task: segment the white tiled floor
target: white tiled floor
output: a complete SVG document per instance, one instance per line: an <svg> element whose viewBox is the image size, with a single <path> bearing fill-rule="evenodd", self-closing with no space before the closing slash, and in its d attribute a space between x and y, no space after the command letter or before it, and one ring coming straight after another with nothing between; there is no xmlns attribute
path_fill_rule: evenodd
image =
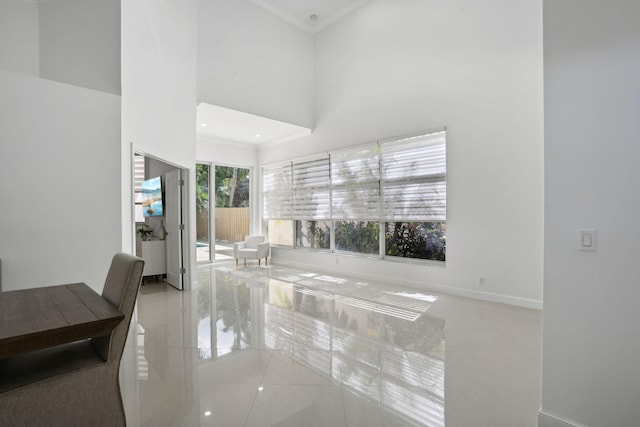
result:
<svg viewBox="0 0 640 427"><path fill-rule="evenodd" d="M163 284L148 284L142 287L121 370L121 379L128 421L130 426L261 426L345 426L382 427L395 426L502 427L535 426L540 400L541 312L512 307L280 266L238 268L226 265L201 267L196 290L180 292Z"/></svg>

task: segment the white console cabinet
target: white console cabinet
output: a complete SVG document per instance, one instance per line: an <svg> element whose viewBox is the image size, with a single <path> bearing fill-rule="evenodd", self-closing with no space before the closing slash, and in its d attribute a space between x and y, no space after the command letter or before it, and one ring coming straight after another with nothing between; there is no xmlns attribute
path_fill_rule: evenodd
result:
<svg viewBox="0 0 640 427"><path fill-rule="evenodd" d="M143 276L159 275L166 274L166 249L165 240L150 240L146 241L140 241L140 252L139 256L145 260L145 264L143 272Z"/></svg>

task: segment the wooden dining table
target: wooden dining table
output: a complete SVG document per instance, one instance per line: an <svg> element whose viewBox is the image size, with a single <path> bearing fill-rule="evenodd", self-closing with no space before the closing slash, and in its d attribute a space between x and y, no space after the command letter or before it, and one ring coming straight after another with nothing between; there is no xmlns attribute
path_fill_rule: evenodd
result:
<svg viewBox="0 0 640 427"><path fill-rule="evenodd" d="M0 292L0 358L5 358L32 351L80 340L108 335L126 317L118 309L84 283L75 283L57 286Z"/></svg>

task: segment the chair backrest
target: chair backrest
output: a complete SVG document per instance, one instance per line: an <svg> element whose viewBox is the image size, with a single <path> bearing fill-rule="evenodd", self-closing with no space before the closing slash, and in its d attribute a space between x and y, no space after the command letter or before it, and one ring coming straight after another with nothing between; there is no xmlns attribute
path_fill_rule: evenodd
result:
<svg viewBox="0 0 640 427"><path fill-rule="evenodd" d="M121 311L125 316L121 323L113 330L110 336L92 339L93 346L108 363L114 363L119 366L139 289L142 279L144 260L129 254L119 253L114 256L103 289L102 296Z"/></svg>
<svg viewBox="0 0 640 427"><path fill-rule="evenodd" d="M247 248L256 249L258 245L258 244L262 243L266 241L266 237L264 236L246 236L245 239L245 247Z"/></svg>

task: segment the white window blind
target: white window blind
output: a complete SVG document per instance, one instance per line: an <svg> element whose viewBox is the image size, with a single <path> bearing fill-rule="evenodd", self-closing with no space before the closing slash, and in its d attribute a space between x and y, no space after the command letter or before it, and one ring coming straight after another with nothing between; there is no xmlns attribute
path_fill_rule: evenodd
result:
<svg viewBox="0 0 640 427"><path fill-rule="evenodd" d="M388 142L381 145L382 185L383 207L383 219L387 221L446 221L446 131Z"/></svg>
<svg viewBox="0 0 640 427"><path fill-rule="evenodd" d="M145 156L136 154L134 157L134 190L137 194L142 191L141 184L145 179Z"/></svg>
<svg viewBox="0 0 640 427"><path fill-rule="evenodd" d="M344 220L379 220L380 214L380 183L379 150L377 143L354 150L331 154L332 213L333 219Z"/></svg>
<svg viewBox="0 0 640 427"><path fill-rule="evenodd" d="M446 221L446 131L400 139L332 152L329 157L324 156L312 159L263 168L263 195L264 219L320 220L324 219L370 221Z"/></svg>
<svg viewBox="0 0 640 427"><path fill-rule="evenodd" d="M142 199L142 183L145 179L145 156L136 154L134 156L134 202L135 222L144 222L145 220L143 212Z"/></svg>
<svg viewBox="0 0 640 427"><path fill-rule="evenodd" d="M294 219L314 220L321 219L328 219L331 217L330 196L330 166L328 157L316 159L299 162L294 162L292 166L293 182L292 214Z"/></svg>
<svg viewBox="0 0 640 427"><path fill-rule="evenodd" d="M292 182L291 165L287 164L263 169L263 217L266 219L292 219Z"/></svg>

